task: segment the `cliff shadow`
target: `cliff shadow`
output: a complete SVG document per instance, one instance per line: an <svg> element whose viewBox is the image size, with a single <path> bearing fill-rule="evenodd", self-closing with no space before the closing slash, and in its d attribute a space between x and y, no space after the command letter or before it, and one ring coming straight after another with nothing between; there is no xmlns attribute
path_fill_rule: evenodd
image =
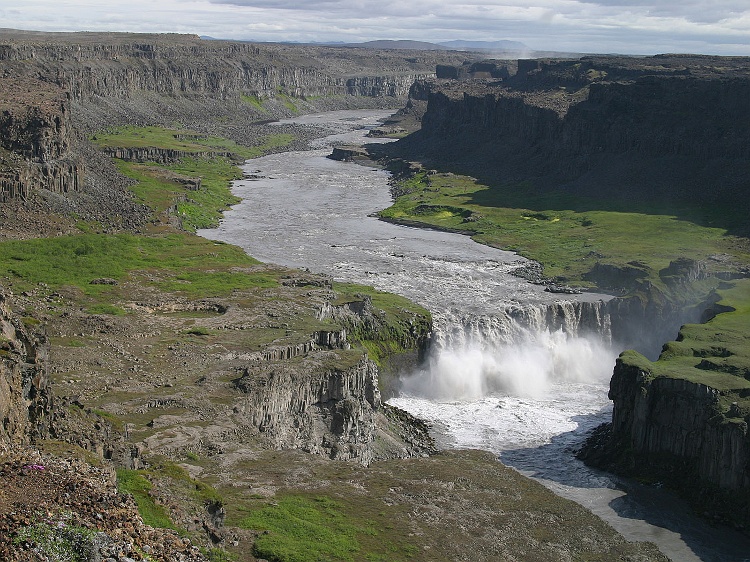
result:
<svg viewBox="0 0 750 562"><path fill-rule="evenodd" d="M499 460L528 476L542 481L557 494L577 501L612 525L629 540L649 540L656 543L672 560L687 560L691 559L715 562L738 562L750 560L750 538L731 528L713 523L696 514L684 499L660 484L648 485L589 467L575 457L575 453L592 429L602 421L603 412L595 414L575 416L572 420L579 424L577 429L556 436L548 443L539 447L506 451L500 454ZM646 527L638 521L642 521L652 527Z"/></svg>
<svg viewBox="0 0 750 562"><path fill-rule="evenodd" d="M475 131L439 139L419 131L399 141L372 149L375 154L421 161L428 167L444 173L456 173L473 177L486 188L470 191L464 201L470 205L523 209L537 212L572 211L580 213L595 211L671 216L703 226L720 228L739 236L750 236L750 161L718 158L703 161L683 156L652 157L632 152L591 154L583 155L561 148L560 154L553 155L512 138L479 137Z"/></svg>

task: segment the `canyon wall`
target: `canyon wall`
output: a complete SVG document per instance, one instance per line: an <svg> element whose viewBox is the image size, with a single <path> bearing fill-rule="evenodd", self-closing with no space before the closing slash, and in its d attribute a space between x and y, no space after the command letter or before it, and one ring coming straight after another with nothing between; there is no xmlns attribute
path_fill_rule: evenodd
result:
<svg viewBox="0 0 750 562"><path fill-rule="evenodd" d="M724 414L720 404L721 392L708 385L680 378L656 377L635 358L631 352L618 359L611 383L609 398L613 400L612 437L623 449L630 450L636 458L649 459L650 469L683 478L692 477L718 488L747 492L750 488L750 438L746 417L731 409Z"/></svg>
<svg viewBox="0 0 750 562"><path fill-rule="evenodd" d="M280 93L295 97L347 95L405 97L413 80L433 76L435 58L423 60L390 51L369 54L350 49L209 41L186 35L90 34L42 34L35 36L11 33L5 35L6 43L0 45L0 61L3 67L16 74L37 74L66 91L76 100L89 100L95 97L126 98L147 91L169 96L210 96L214 98L236 98L239 94L272 97Z"/></svg>
<svg viewBox="0 0 750 562"><path fill-rule="evenodd" d="M48 344L43 334L35 332L35 322L28 320L28 325L12 311L7 296L0 292L0 443L26 443L36 437L46 436L49 431L52 408L52 396L50 390L46 363L47 359Z"/></svg>
<svg viewBox="0 0 750 562"><path fill-rule="evenodd" d="M396 105L397 98L406 98L411 83L433 76L439 54L274 44L257 44L202 40L196 36L102 33L41 33L5 30L0 38L0 74L3 78L0 104L0 201L25 200L34 189L46 189L61 195L85 189L83 158L85 137L112 124L159 124L170 126L177 122L242 142L253 123L304 112L370 105ZM91 182L101 182L100 166L90 166ZM458 62L460 54L445 55Z"/></svg>
<svg viewBox="0 0 750 562"><path fill-rule="evenodd" d="M78 190L83 180L81 159L72 150L73 129L69 98L65 91L53 85L32 79L7 79L0 91L0 179L0 202L16 199L26 199L32 189L45 189L57 193L65 193Z"/></svg>
<svg viewBox="0 0 750 562"><path fill-rule="evenodd" d="M411 89L413 98L428 101L421 131L400 142L411 158L423 158L439 167L451 167L484 178L531 182L537 189L558 189L572 195L596 196L604 191L607 198L627 202L696 199L708 203L732 199L747 207L750 196L750 131L744 124L750 121L750 58L663 56L643 58L592 57L563 61L519 61L517 73L504 79L476 80L433 80Z"/></svg>

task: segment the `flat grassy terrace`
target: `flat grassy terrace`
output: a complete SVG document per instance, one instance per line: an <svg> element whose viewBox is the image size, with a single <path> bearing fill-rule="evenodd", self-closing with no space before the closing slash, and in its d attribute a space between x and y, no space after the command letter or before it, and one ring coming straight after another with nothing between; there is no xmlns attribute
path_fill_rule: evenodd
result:
<svg viewBox="0 0 750 562"><path fill-rule="evenodd" d="M447 173L430 174L422 172L398 183L402 194L392 206L379 213L382 217L393 220L418 223L466 232L479 242L515 252L542 263L546 276L580 286L594 286L585 276L597 262L625 266L634 262L649 272L649 280L661 286L658 272L669 265L670 261L686 256L712 264L708 257L717 254L727 255L742 263L750 263L750 245L746 239L728 235L725 229L688 219L698 214L698 209L669 210L666 206L656 205L627 208L621 203L604 204L558 194L534 192L527 184L491 186L484 185L469 177Z"/></svg>

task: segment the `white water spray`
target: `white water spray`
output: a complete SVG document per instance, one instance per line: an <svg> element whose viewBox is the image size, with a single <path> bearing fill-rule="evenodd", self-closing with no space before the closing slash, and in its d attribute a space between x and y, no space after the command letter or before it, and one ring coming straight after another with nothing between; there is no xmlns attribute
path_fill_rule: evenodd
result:
<svg viewBox="0 0 750 562"><path fill-rule="evenodd" d="M511 307L490 316L469 316L452 313L440 314L435 317L435 332L427 364L415 373L404 378L401 390L403 395L441 401L471 401L494 395L541 399L547 397L554 383L585 383L604 384L610 378L616 352L610 344L609 319L595 302L584 306L567 302L539 306Z"/></svg>

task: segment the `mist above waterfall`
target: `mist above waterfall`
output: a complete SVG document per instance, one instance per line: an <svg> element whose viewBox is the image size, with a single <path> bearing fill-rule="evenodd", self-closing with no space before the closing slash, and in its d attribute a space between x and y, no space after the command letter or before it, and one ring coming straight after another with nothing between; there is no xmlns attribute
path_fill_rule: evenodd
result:
<svg viewBox="0 0 750 562"><path fill-rule="evenodd" d="M587 314L592 321L582 321L581 309L564 302L549 306L510 308L499 314L484 316L459 316L448 314L438 316L428 359L420 369L402 379L401 394L441 401L470 401L493 395L503 395L532 398L544 398L554 383L606 383L610 378L617 352L610 343L608 316Z"/></svg>

